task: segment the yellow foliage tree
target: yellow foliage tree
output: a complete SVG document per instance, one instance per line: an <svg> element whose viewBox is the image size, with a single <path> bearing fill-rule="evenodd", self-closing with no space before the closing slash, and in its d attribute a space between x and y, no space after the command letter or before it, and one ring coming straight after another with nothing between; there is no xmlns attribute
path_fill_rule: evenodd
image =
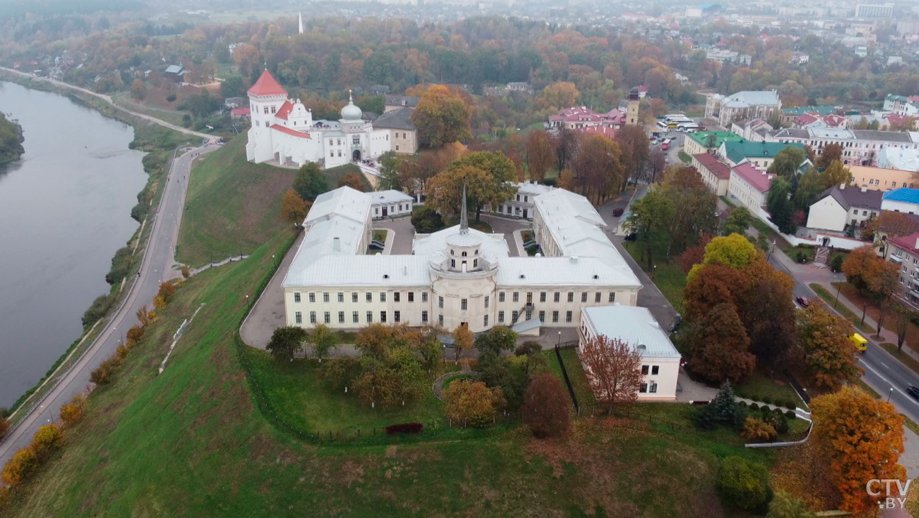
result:
<svg viewBox="0 0 919 518"><path fill-rule="evenodd" d="M865 484L871 479L891 479L904 480L906 470L897 462L904 450L903 418L891 404L874 398L857 388L847 386L836 392L814 398L811 403L814 428L811 441L818 450L818 454L829 468L830 477L840 496L840 508L853 513L859 513L872 508L876 502L865 491Z"/></svg>
<svg viewBox="0 0 919 518"><path fill-rule="evenodd" d="M85 398L82 394L78 394L69 402L63 405L60 410L60 417L62 422L65 427L70 427L82 420L85 408Z"/></svg>
<svg viewBox="0 0 919 518"><path fill-rule="evenodd" d="M497 412L504 404L503 394L499 388L489 388L481 381L468 381L460 380L450 384L444 393L445 407L445 413L454 425L461 426L484 427L493 422Z"/></svg>
<svg viewBox="0 0 919 518"><path fill-rule="evenodd" d="M302 223L305 218L308 211L308 204L293 188L289 188L285 193L282 200L282 207L281 211L283 219L293 224L298 225Z"/></svg>

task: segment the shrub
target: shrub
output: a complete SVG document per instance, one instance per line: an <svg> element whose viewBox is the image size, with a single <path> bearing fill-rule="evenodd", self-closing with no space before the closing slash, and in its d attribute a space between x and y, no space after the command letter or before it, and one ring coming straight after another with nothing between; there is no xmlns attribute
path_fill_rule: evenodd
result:
<svg viewBox="0 0 919 518"><path fill-rule="evenodd" d="M411 222L415 228L417 233L421 233L425 234L435 232L446 227L441 216L436 210L431 207L425 205L421 205L412 209Z"/></svg>
<svg viewBox="0 0 919 518"><path fill-rule="evenodd" d="M830 269L835 273L841 272L843 261L844 263L844 255L838 254L833 256L832 260L830 262Z"/></svg>
<svg viewBox="0 0 919 518"><path fill-rule="evenodd" d="M791 410L789 410L785 412L785 416L790 419L793 419L797 417L795 412Z"/></svg>
<svg viewBox="0 0 919 518"><path fill-rule="evenodd" d="M109 383L114 370L117 365L117 357L113 357L106 360L95 369L91 373L90 381L98 385L104 385Z"/></svg>
<svg viewBox="0 0 919 518"><path fill-rule="evenodd" d="M105 279L108 284L113 285L122 281L123 278L126 277L130 270L131 264L132 251L130 247L123 247L117 250L112 260L112 262L110 271L106 274Z"/></svg>
<svg viewBox="0 0 919 518"><path fill-rule="evenodd" d="M776 438L777 434L776 430L772 425L761 419L753 417L747 417L740 435L746 440L750 442L771 442Z"/></svg>
<svg viewBox="0 0 919 518"><path fill-rule="evenodd" d="M85 408L85 398L82 394L78 394L69 402L63 405L60 410L60 417L62 422L65 427L70 427L82 420Z"/></svg>
<svg viewBox="0 0 919 518"><path fill-rule="evenodd" d="M422 432L424 427L422 423L404 423L387 426L385 430L386 435L405 434L417 434Z"/></svg>
<svg viewBox="0 0 919 518"><path fill-rule="evenodd" d="M0 417L0 439L2 439L6 433L9 428L9 422L7 418L5 417Z"/></svg>
<svg viewBox="0 0 919 518"><path fill-rule="evenodd" d="M108 295L101 295L95 299L89 308L84 313L81 320L85 329L91 326L105 315L113 302L113 298Z"/></svg>
<svg viewBox="0 0 919 518"><path fill-rule="evenodd" d="M177 98L175 94L169 93L165 98L166 101L172 103L170 102L174 102L176 99Z"/></svg>
<svg viewBox="0 0 919 518"><path fill-rule="evenodd" d="M5 464L1 476L3 483L10 487L14 487L22 483L28 476L37 464L38 461L36 453L30 445L15 453L11 459Z"/></svg>
<svg viewBox="0 0 919 518"><path fill-rule="evenodd" d="M485 427L493 422L499 408L504 406L504 399L501 390L497 388L490 389L483 382L462 380L450 384L444 393L445 407L445 413L452 423L459 426Z"/></svg>
<svg viewBox="0 0 919 518"><path fill-rule="evenodd" d="M784 406L784 407L788 409L793 410L797 408L795 401L791 400L786 400Z"/></svg>
<svg viewBox="0 0 919 518"><path fill-rule="evenodd" d="M763 396L760 401L767 404L771 404L773 403L772 398L768 396Z"/></svg>
<svg viewBox="0 0 919 518"><path fill-rule="evenodd" d="M570 415L568 395L558 378L548 373L542 373L534 378L530 383L526 391L521 412L524 423L529 427L534 436L540 438L561 436L567 433L570 427Z"/></svg>
<svg viewBox="0 0 919 518"><path fill-rule="evenodd" d="M41 459L45 458L49 454L60 447L63 437L63 432L60 426L56 424L49 424L39 427L33 437L32 442L30 447L34 449L36 456Z"/></svg>
<svg viewBox="0 0 919 518"><path fill-rule="evenodd" d="M769 486L768 473L763 465L749 462L742 458L735 456L724 458L719 471L717 486L718 492L726 506L764 514L772 497L772 492Z"/></svg>

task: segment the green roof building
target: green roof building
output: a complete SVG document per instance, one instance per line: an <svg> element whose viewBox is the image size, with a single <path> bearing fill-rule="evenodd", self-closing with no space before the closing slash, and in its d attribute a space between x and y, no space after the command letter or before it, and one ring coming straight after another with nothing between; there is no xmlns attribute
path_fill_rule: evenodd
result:
<svg viewBox="0 0 919 518"><path fill-rule="evenodd" d="M719 154L727 158L732 166L736 165L746 160L758 168L764 170L769 167L777 154L787 147L796 147L803 150L804 146L798 143L764 142L750 141L741 139L740 141L733 141L725 142L719 150Z"/></svg>
<svg viewBox="0 0 919 518"><path fill-rule="evenodd" d="M687 135L684 144L684 151L691 156L697 154L706 152L709 149L718 149L726 142L742 141L744 138L730 131L699 131Z"/></svg>

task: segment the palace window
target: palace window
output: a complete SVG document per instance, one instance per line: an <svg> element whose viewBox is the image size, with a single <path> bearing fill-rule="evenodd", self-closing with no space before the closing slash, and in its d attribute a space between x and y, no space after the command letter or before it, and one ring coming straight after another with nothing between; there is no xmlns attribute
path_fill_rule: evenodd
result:
<svg viewBox="0 0 919 518"><path fill-rule="evenodd" d="M610 292L608 302L611 303L615 302L615 292Z"/></svg>
<svg viewBox="0 0 919 518"><path fill-rule="evenodd" d="M552 314L552 322L557 323L559 320L559 311L553 311Z"/></svg>
<svg viewBox="0 0 919 518"><path fill-rule="evenodd" d="M584 291L581 295L581 301L582 303L586 303L587 302L588 294L585 292Z"/></svg>
<svg viewBox="0 0 919 518"><path fill-rule="evenodd" d="M467 310L468 302L469 301L465 298L464 298L462 299L461 300L461 310Z"/></svg>
<svg viewBox="0 0 919 518"><path fill-rule="evenodd" d="M499 303L501 303L505 302L505 293L503 292L499 292Z"/></svg>
<svg viewBox="0 0 919 518"><path fill-rule="evenodd" d="M295 292L294 295L294 302L296 303L300 303L301 301L301 295L299 292Z"/></svg>
<svg viewBox="0 0 919 518"><path fill-rule="evenodd" d="M414 302L414 292L410 291L409 293L408 291L408 302Z"/></svg>
<svg viewBox="0 0 919 518"><path fill-rule="evenodd" d="M651 374L654 375L658 375L659 371L659 366L655 365L651 367Z"/></svg>
<svg viewBox="0 0 919 518"><path fill-rule="evenodd" d="M498 321L499 323L503 323L504 321L504 311L502 310L503 311L498 311Z"/></svg>
<svg viewBox="0 0 919 518"><path fill-rule="evenodd" d="M352 303L357 303L358 301L358 293L356 292L352 292Z"/></svg>
<svg viewBox="0 0 919 518"><path fill-rule="evenodd" d="M556 303L560 302L560 292L555 292L553 295L553 299L555 303Z"/></svg>
<svg viewBox="0 0 919 518"><path fill-rule="evenodd" d="M438 306L439 308L443 308L444 306L444 300L442 296L440 297L438 297Z"/></svg>
<svg viewBox="0 0 919 518"><path fill-rule="evenodd" d="M546 292L540 292L540 302L542 303L546 302L546 298L547 294Z"/></svg>
<svg viewBox="0 0 919 518"><path fill-rule="evenodd" d="M353 311L352 314L352 322L354 323L358 323L359 321L359 312L357 311Z"/></svg>
<svg viewBox="0 0 919 518"><path fill-rule="evenodd" d="M484 306L487 310L489 308L490 298L489 296L485 296L484 302Z"/></svg>
<svg viewBox="0 0 919 518"><path fill-rule="evenodd" d="M381 292L380 295L380 302L386 302L386 292Z"/></svg>
<svg viewBox="0 0 919 518"><path fill-rule="evenodd" d="M344 293L342 292L338 292L337 297L339 303L343 303L344 301Z"/></svg>
<svg viewBox="0 0 919 518"><path fill-rule="evenodd" d="M317 316L315 311L310 311L310 323L312 324L316 324L317 320Z"/></svg>
<svg viewBox="0 0 919 518"><path fill-rule="evenodd" d="M396 310L395 312L394 310L394 322L399 323L401 320L401 315L400 311Z"/></svg>
<svg viewBox="0 0 919 518"><path fill-rule="evenodd" d="M345 315L344 311L339 311L338 314L338 322L340 323L344 323L345 321Z"/></svg>
<svg viewBox="0 0 919 518"><path fill-rule="evenodd" d="M366 320L368 324L373 322L373 312L371 311L366 311Z"/></svg>
<svg viewBox="0 0 919 518"><path fill-rule="evenodd" d="M427 323L428 321L428 311L424 310L421 313L422 324L423 323Z"/></svg>
<svg viewBox="0 0 919 518"><path fill-rule="evenodd" d="M323 295L323 302L328 303L330 300L330 296L328 292L324 292Z"/></svg>
<svg viewBox="0 0 919 518"><path fill-rule="evenodd" d="M331 323L330 312L326 311L325 313L324 311L324 322L325 324L329 324Z"/></svg>
<svg viewBox="0 0 919 518"><path fill-rule="evenodd" d="M567 301L570 303L574 301L574 292L568 292Z"/></svg>
<svg viewBox="0 0 919 518"><path fill-rule="evenodd" d="M380 314L380 322L385 323L387 322L387 315L385 311L381 311Z"/></svg>
<svg viewBox="0 0 919 518"><path fill-rule="evenodd" d="M302 322L302 313L298 311L299 312L295 312L295 323L297 324L301 324Z"/></svg>
<svg viewBox="0 0 919 518"><path fill-rule="evenodd" d="M421 293L422 297L422 303L427 303L428 301L428 294L427 292L423 292Z"/></svg>
<svg viewBox="0 0 919 518"><path fill-rule="evenodd" d="M394 292L394 302L400 302L400 292Z"/></svg>
<svg viewBox="0 0 919 518"><path fill-rule="evenodd" d="M315 293L310 292L308 295L308 299L310 303L315 303Z"/></svg>
<svg viewBox="0 0 919 518"><path fill-rule="evenodd" d="M367 292L366 295L366 302L372 302L372 294L371 292Z"/></svg>

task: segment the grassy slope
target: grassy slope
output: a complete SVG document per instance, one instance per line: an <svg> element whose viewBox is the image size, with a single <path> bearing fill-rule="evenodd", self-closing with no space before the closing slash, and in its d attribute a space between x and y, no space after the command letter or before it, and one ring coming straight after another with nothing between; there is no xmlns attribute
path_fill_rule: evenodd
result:
<svg viewBox="0 0 919 518"><path fill-rule="evenodd" d="M194 168L188 191L184 218L179 237L178 259L187 264L198 266L242 253L248 253L287 225L281 217L280 200L282 193L292 185L296 171L259 164L248 163L245 159L246 136L241 136L228 143L225 147L203 158Z"/></svg>
<svg viewBox="0 0 919 518"><path fill-rule="evenodd" d="M248 253L287 226L281 215L281 196L293 183L297 170L250 163L245 160L246 135L241 135L230 142L222 149L204 157L194 168L188 190L184 218L180 233L177 255L179 260L192 266L199 266L231 256ZM356 166L350 164L326 170L330 186L334 187L345 174L360 171ZM361 174L367 189L369 185Z"/></svg>

